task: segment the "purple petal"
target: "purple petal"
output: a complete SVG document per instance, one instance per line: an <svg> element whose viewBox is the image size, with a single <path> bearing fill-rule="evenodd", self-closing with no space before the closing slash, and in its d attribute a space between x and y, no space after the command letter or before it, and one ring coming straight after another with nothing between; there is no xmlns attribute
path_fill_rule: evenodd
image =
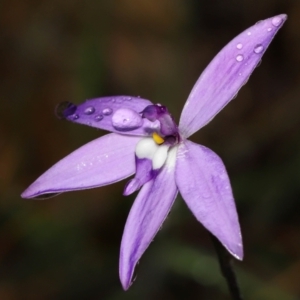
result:
<svg viewBox="0 0 300 300"><path fill-rule="evenodd" d="M176 148L170 150L167 162L155 179L148 182L143 186L136 199L132 207L127 220L122 238L120 254L120 264L119 269L121 282L124 290L128 289L132 283L134 270L136 265L147 248L154 238L168 214L172 206L177 194L177 189L174 176L176 155Z"/></svg>
<svg viewBox="0 0 300 300"><path fill-rule="evenodd" d="M155 174L152 169L152 160L146 158L140 159L137 157L135 157L136 165L136 173L134 178L129 181L126 185L124 189L123 195L127 196L133 193L139 189L147 182L154 178Z"/></svg>
<svg viewBox="0 0 300 300"><path fill-rule="evenodd" d="M159 122L151 122L147 119L142 118L140 113L148 106L153 104L148 100L142 99L138 97L124 96L114 96L112 97L107 97L91 99L86 101L78 106L69 102L64 102L59 105L56 110L58 117L74 122L117 133L132 135L146 136L155 129L159 128Z"/></svg>
<svg viewBox="0 0 300 300"><path fill-rule="evenodd" d="M205 125L231 100L235 97L239 90L247 81L253 71L260 61L264 53L277 32L288 17L283 14L259 22L243 32L235 38L221 50L204 71L196 83L191 92L183 109L180 121L179 128L184 137L188 137Z"/></svg>
<svg viewBox="0 0 300 300"><path fill-rule="evenodd" d="M140 137L118 135L119 134L109 134L92 141L78 149L57 163L42 175L20 195L24 198L30 198L39 197L40 195L58 193L75 190L87 189L110 184L119 181L132 175L135 171L135 166L134 153L136 145L140 139Z"/></svg>
<svg viewBox="0 0 300 300"><path fill-rule="evenodd" d="M175 175L178 188L184 200L199 222L201 222L212 234L216 236L228 251L238 259L243 259L243 251L241 233L237 213L229 179L226 170L222 161L214 152L207 148L189 141L185 141L185 143L180 146L178 150Z"/></svg>

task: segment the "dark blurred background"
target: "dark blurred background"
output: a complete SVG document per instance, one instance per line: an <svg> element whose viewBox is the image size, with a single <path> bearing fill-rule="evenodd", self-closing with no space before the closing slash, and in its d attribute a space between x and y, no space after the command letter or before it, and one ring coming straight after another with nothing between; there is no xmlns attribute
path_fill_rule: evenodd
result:
<svg viewBox="0 0 300 300"><path fill-rule="evenodd" d="M0 216L0 300L81 299L129 300L142 299L230 299L225 283L220 274L214 249L207 231L196 221L179 196L168 219L140 262L137 279L128 292L122 290L118 275L118 256L123 227L135 196L122 197L125 181L98 189L67 193L45 201L21 200L20 193L41 174L57 161L80 146L105 133L91 128L58 120L54 114L54 108L61 101L81 102L87 98L109 95L137 95L168 106L176 120L194 83L204 68L222 47L239 33L259 20L281 13L287 13L289 18L268 49L261 64L236 98L208 125L193 136L192 140L209 147L222 157L231 178L244 239L245 260L234 264L245 299L258 300L264 299L287 300L300 299L300 71L300 1L296 0L193 0L142 0L96 1L64 0L1 0L0 5Z"/></svg>

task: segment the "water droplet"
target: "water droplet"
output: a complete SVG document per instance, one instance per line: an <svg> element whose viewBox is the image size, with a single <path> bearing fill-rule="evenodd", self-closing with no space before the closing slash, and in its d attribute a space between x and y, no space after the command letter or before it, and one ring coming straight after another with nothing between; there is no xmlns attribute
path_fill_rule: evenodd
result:
<svg viewBox="0 0 300 300"><path fill-rule="evenodd" d="M110 108L107 108L103 109L102 113L106 116L108 116L112 114L113 110Z"/></svg>
<svg viewBox="0 0 300 300"><path fill-rule="evenodd" d="M56 116L60 119L64 119L72 115L76 112L77 108L78 107L74 104L70 102L66 101L60 103L56 106L55 111Z"/></svg>
<svg viewBox="0 0 300 300"><path fill-rule="evenodd" d="M239 76L243 75L241 74L243 73L239 73Z"/></svg>
<svg viewBox="0 0 300 300"><path fill-rule="evenodd" d="M266 29L268 30L267 31L269 32L273 29L270 27Z"/></svg>
<svg viewBox="0 0 300 300"><path fill-rule="evenodd" d="M250 30L248 33L247 31L247 35L250 36L251 34Z"/></svg>
<svg viewBox="0 0 300 300"><path fill-rule="evenodd" d="M238 43L236 47L236 48L240 50L241 48L242 50L243 45L240 43Z"/></svg>
<svg viewBox="0 0 300 300"><path fill-rule="evenodd" d="M132 99L132 97L128 96L124 96L123 99L124 101L128 101Z"/></svg>
<svg viewBox="0 0 300 300"><path fill-rule="evenodd" d="M117 110L112 117L112 124L114 128L120 131L128 131L141 127L143 123L143 121L140 115L136 112L130 109L126 108L122 108Z"/></svg>
<svg viewBox="0 0 300 300"><path fill-rule="evenodd" d="M264 46L260 44L256 45L254 48L254 52L257 54L261 53L264 49Z"/></svg>
<svg viewBox="0 0 300 300"><path fill-rule="evenodd" d="M100 121L103 119L103 115L99 114L94 117L95 121L99 122Z"/></svg>
<svg viewBox="0 0 300 300"><path fill-rule="evenodd" d="M282 24L283 20L280 16L277 16L272 19L272 24L276 27L280 26Z"/></svg>
<svg viewBox="0 0 300 300"><path fill-rule="evenodd" d="M95 112L95 108L91 106L89 107L87 107L84 111L84 112L86 115L90 115L94 113Z"/></svg>
<svg viewBox="0 0 300 300"><path fill-rule="evenodd" d="M73 120L75 120L79 119L79 115L77 114L75 114L71 116L72 121Z"/></svg>
<svg viewBox="0 0 300 300"><path fill-rule="evenodd" d="M243 55L240 54L236 56L236 61L240 62L243 61L244 58Z"/></svg>

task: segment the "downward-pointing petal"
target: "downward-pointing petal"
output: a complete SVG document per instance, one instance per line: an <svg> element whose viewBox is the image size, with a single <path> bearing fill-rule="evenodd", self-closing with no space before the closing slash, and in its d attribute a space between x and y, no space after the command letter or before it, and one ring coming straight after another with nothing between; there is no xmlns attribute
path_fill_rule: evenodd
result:
<svg viewBox="0 0 300 300"><path fill-rule="evenodd" d="M222 161L214 152L207 148L188 141L187 141L179 147L178 152L176 166L176 182L180 193L190 209L198 220L214 235L218 238L223 245L227 248L229 252L239 259L243 259L243 250L239 222L229 180L227 173Z"/></svg>
<svg viewBox="0 0 300 300"><path fill-rule="evenodd" d="M204 71L196 83L191 92L184 107L180 120L179 128L182 134L187 138L209 122L238 92L241 87L245 84L256 66L257 66L270 43L287 18L287 15L282 14L259 22L243 32L235 38L221 50Z"/></svg>
<svg viewBox="0 0 300 300"><path fill-rule="evenodd" d="M155 236L168 214L172 206L177 194L177 189L174 177L176 153L176 148L170 150L168 159L165 165L159 174L155 179L150 181L145 184L139 193L132 207L127 220L122 238L120 254L120 264L119 269L121 282L124 289L126 290L130 287L135 267L141 257Z"/></svg>
<svg viewBox="0 0 300 300"><path fill-rule="evenodd" d="M43 195L59 193L75 190L87 189L110 184L131 176L135 171L135 165L134 152L136 145L141 137L125 136L114 134L108 134L89 143L81 147L57 163L42 175L20 195L24 198L34 198Z"/></svg>

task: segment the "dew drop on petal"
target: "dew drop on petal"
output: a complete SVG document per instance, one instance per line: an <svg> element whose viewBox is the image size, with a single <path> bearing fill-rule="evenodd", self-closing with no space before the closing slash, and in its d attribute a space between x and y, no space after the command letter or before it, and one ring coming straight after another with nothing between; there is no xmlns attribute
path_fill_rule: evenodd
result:
<svg viewBox="0 0 300 300"><path fill-rule="evenodd" d="M75 120L79 119L79 115L77 114L75 114L71 116L72 121L73 120Z"/></svg>
<svg viewBox="0 0 300 300"><path fill-rule="evenodd" d="M264 49L264 46L260 44L256 45L254 48L254 52L257 54L261 53Z"/></svg>
<svg viewBox="0 0 300 300"><path fill-rule="evenodd" d="M143 123L143 120L140 115L136 112L130 109L126 108L122 108L118 110L113 114L112 119L112 124L115 129L122 131L126 131L135 129L141 127Z"/></svg>
<svg viewBox="0 0 300 300"><path fill-rule="evenodd" d="M112 114L113 110L110 108L107 108L103 109L102 113L106 116L108 116Z"/></svg>
<svg viewBox="0 0 300 300"><path fill-rule="evenodd" d="M70 102L66 101L60 103L56 106L55 111L56 116L60 119L64 119L72 115L76 112L77 108L78 107L74 104Z"/></svg>
<svg viewBox="0 0 300 300"><path fill-rule="evenodd" d="M272 19L272 24L276 27L280 26L282 24L283 20L280 16L277 16Z"/></svg>
<svg viewBox="0 0 300 300"><path fill-rule="evenodd" d="M236 61L240 62L243 61L244 58L243 55L240 54L236 56Z"/></svg>
<svg viewBox="0 0 300 300"><path fill-rule="evenodd" d="M247 35L250 36L251 34L250 30L248 33L247 31Z"/></svg>
<svg viewBox="0 0 300 300"><path fill-rule="evenodd" d="M93 114L95 112L95 108L93 106L89 106L91 107L87 107L84 111L84 114L89 115Z"/></svg>
<svg viewBox="0 0 300 300"><path fill-rule="evenodd" d="M131 96L124 96L120 99L122 103L124 101L128 101L132 100L132 97Z"/></svg>
<svg viewBox="0 0 300 300"><path fill-rule="evenodd" d="M95 121L99 122L100 121L103 119L103 115L99 114L94 117Z"/></svg>
<svg viewBox="0 0 300 300"><path fill-rule="evenodd" d="M273 29L270 27L266 29L268 30L267 31L269 32Z"/></svg>
<svg viewBox="0 0 300 300"><path fill-rule="evenodd" d="M240 43L238 43L236 47L236 48L240 50L241 48L242 50L243 45Z"/></svg>

